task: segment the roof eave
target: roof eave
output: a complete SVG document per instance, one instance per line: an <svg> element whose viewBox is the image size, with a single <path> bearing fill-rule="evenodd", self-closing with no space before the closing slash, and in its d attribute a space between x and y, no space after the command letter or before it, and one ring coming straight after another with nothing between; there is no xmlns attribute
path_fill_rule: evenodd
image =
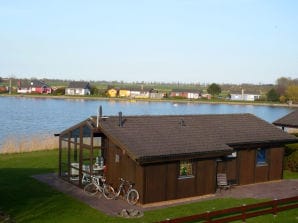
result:
<svg viewBox="0 0 298 223"><path fill-rule="evenodd" d="M293 139L275 140L259 141L249 142L233 143L229 143L228 145L236 149L246 148L255 147L266 147L271 146L269 147L276 146L283 146L286 144L297 143L298 141L298 137L297 139Z"/></svg>
<svg viewBox="0 0 298 223"><path fill-rule="evenodd" d="M136 160L136 162L137 162L141 165L156 163L165 162L169 162L182 160L191 159L201 159L210 158L214 157L214 158L228 155L232 153L233 151L232 147L231 149L220 150L216 151L210 151L193 153L175 154L167 155L147 156L138 157Z"/></svg>
<svg viewBox="0 0 298 223"><path fill-rule="evenodd" d="M298 128L298 125L289 124L283 123L274 122L273 124L277 126L283 127Z"/></svg>

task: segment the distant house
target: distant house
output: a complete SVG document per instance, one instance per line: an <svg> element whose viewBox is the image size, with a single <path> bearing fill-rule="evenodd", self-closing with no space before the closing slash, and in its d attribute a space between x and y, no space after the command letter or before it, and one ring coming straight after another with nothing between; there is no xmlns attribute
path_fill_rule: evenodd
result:
<svg viewBox="0 0 298 223"><path fill-rule="evenodd" d="M46 94L51 94L52 92L52 88L44 82L39 80L23 81L19 80L18 82L17 93L25 94L28 93Z"/></svg>
<svg viewBox="0 0 298 223"><path fill-rule="evenodd" d="M171 94L170 92L170 97L179 97L189 99L196 99L200 98L201 94L202 93L198 90L181 89L172 89Z"/></svg>
<svg viewBox="0 0 298 223"><path fill-rule="evenodd" d="M287 115L273 122L274 125L282 127L283 131L286 128L292 132L297 132L298 130L298 109L295 110Z"/></svg>
<svg viewBox="0 0 298 223"><path fill-rule="evenodd" d="M119 97L125 97L123 98L127 97L130 97L131 93L130 89L125 88L121 88L120 90L119 88Z"/></svg>
<svg viewBox="0 0 298 223"><path fill-rule="evenodd" d="M209 100L212 98L212 95L207 93L202 93L201 97Z"/></svg>
<svg viewBox="0 0 298 223"><path fill-rule="evenodd" d="M226 173L229 182L238 185L243 185L283 179L283 157L285 144L298 142L298 138L287 133L267 122L251 114L197 115L149 116L123 116L119 112L119 116L101 117L93 116L61 132L59 136L59 176L67 181L80 187L84 187L83 175L97 174L98 169L96 162L96 156L102 156L104 161L106 181L115 187L119 186L119 177L135 183L135 187L140 195L140 203L144 204L216 193L216 173ZM71 176L75 173L76 177Z"/></svg>
<svg viewBox="0 0 298 223"><path fill-rule="evenodd" d="M230 93L231 97L230 99L232 100L241 101L254 101L260 99L261 95L259 93L255 92L247 92L242 89L242 91L240 92L232 92Z"/></svg>
<svg viewBox="0 0 298 223"><path fill-rule="evenodd" d="M65 90L65 95L90 95L91 91L90 93L91 88L90 84L87 82L70 82L68 86Z"/></svg>
<svg viewBox="0 0 298 223"><path fill-rule="evenodd" d="M113 88L109 88L107 91L107 96L110 97L117 97L117 93L118 93L117 89Z"/></svg>
<svg viewBox="0 0 298 223"><path fill-rule="evenodd" d="M0 93L4 93L8 92L9 88L6 86L0 86Z"/></svg>
<svg viewBox="0 0 298 223"><path fill-rule="evenodd" d="M161 99L165 97L165 93L161 92L157 91L159 90L151 89L149 94L149 98L154 99Z"/></svg>
<svg viewBox="0 0 298 223"><path fill-rule="evenodd" d="M150 88L145 88L142 86L138 88L131 88L130 91L130 97L133 98L140 98L145 99L150 97L150 93L152 89L151 88L149 89Z"/></svg>

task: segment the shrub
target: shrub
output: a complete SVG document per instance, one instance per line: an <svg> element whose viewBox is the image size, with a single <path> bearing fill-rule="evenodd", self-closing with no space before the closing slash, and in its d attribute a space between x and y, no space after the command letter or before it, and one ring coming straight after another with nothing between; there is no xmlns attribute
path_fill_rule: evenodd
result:
<svg viewBox="0 0 298 223"><path fill-rule="evenodd" d="M284 169L289 170L293 172L298 172L298 144L293 144L291 145L287 145L285 149L284 167Z"/></svg>
<svg viewBox="0 0 298 223"><path fill-rule="evenodd" d="M65 87L60 87L62 88L57 88L53 93L53 95L59 95L57 96L61 95L65 95Z"/></svg>

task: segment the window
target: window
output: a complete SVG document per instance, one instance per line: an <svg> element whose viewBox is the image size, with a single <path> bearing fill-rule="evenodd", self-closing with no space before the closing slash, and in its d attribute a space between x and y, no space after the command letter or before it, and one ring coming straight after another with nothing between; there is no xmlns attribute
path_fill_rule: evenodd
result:
<svg viewBox="0 0 298 223"><path fill-rule="evenodd" d="M193 177L193 163L190 161L180 161L179 176L179 178L189 177Z"/></svg>
<svg viewBox="0 0 298 223"><path fill-rule="evenodd" d="M256 162L257 165L266 165L267 163L267 161L266 150L262 148L258 148L260 149L257 149Z"/></svg>
<svg viewBox="0 0 298 223"><path fill-rule="evenodd" d="M227 158L236 158L237 156L237 152L236 151L232 153L228 155L227 154Z"/></svg>

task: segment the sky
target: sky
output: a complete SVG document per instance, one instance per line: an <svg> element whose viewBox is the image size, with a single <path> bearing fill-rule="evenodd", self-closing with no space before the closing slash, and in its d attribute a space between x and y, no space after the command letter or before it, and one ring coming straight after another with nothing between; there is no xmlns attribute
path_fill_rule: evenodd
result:
<svg viewBox="0 0 298 223"><path fill-rule="evenodd" d="M298 1L294 0L150 0L118 0L103 1L99 0L52 0L48 1L32 0L0 0L0 77L33 78L50 78L72 80L100 80L133 82L137 81L154 82L209 83L226 83L239 84L243 83L262 84L273 84L280 77L298 78Z"/></svg>

